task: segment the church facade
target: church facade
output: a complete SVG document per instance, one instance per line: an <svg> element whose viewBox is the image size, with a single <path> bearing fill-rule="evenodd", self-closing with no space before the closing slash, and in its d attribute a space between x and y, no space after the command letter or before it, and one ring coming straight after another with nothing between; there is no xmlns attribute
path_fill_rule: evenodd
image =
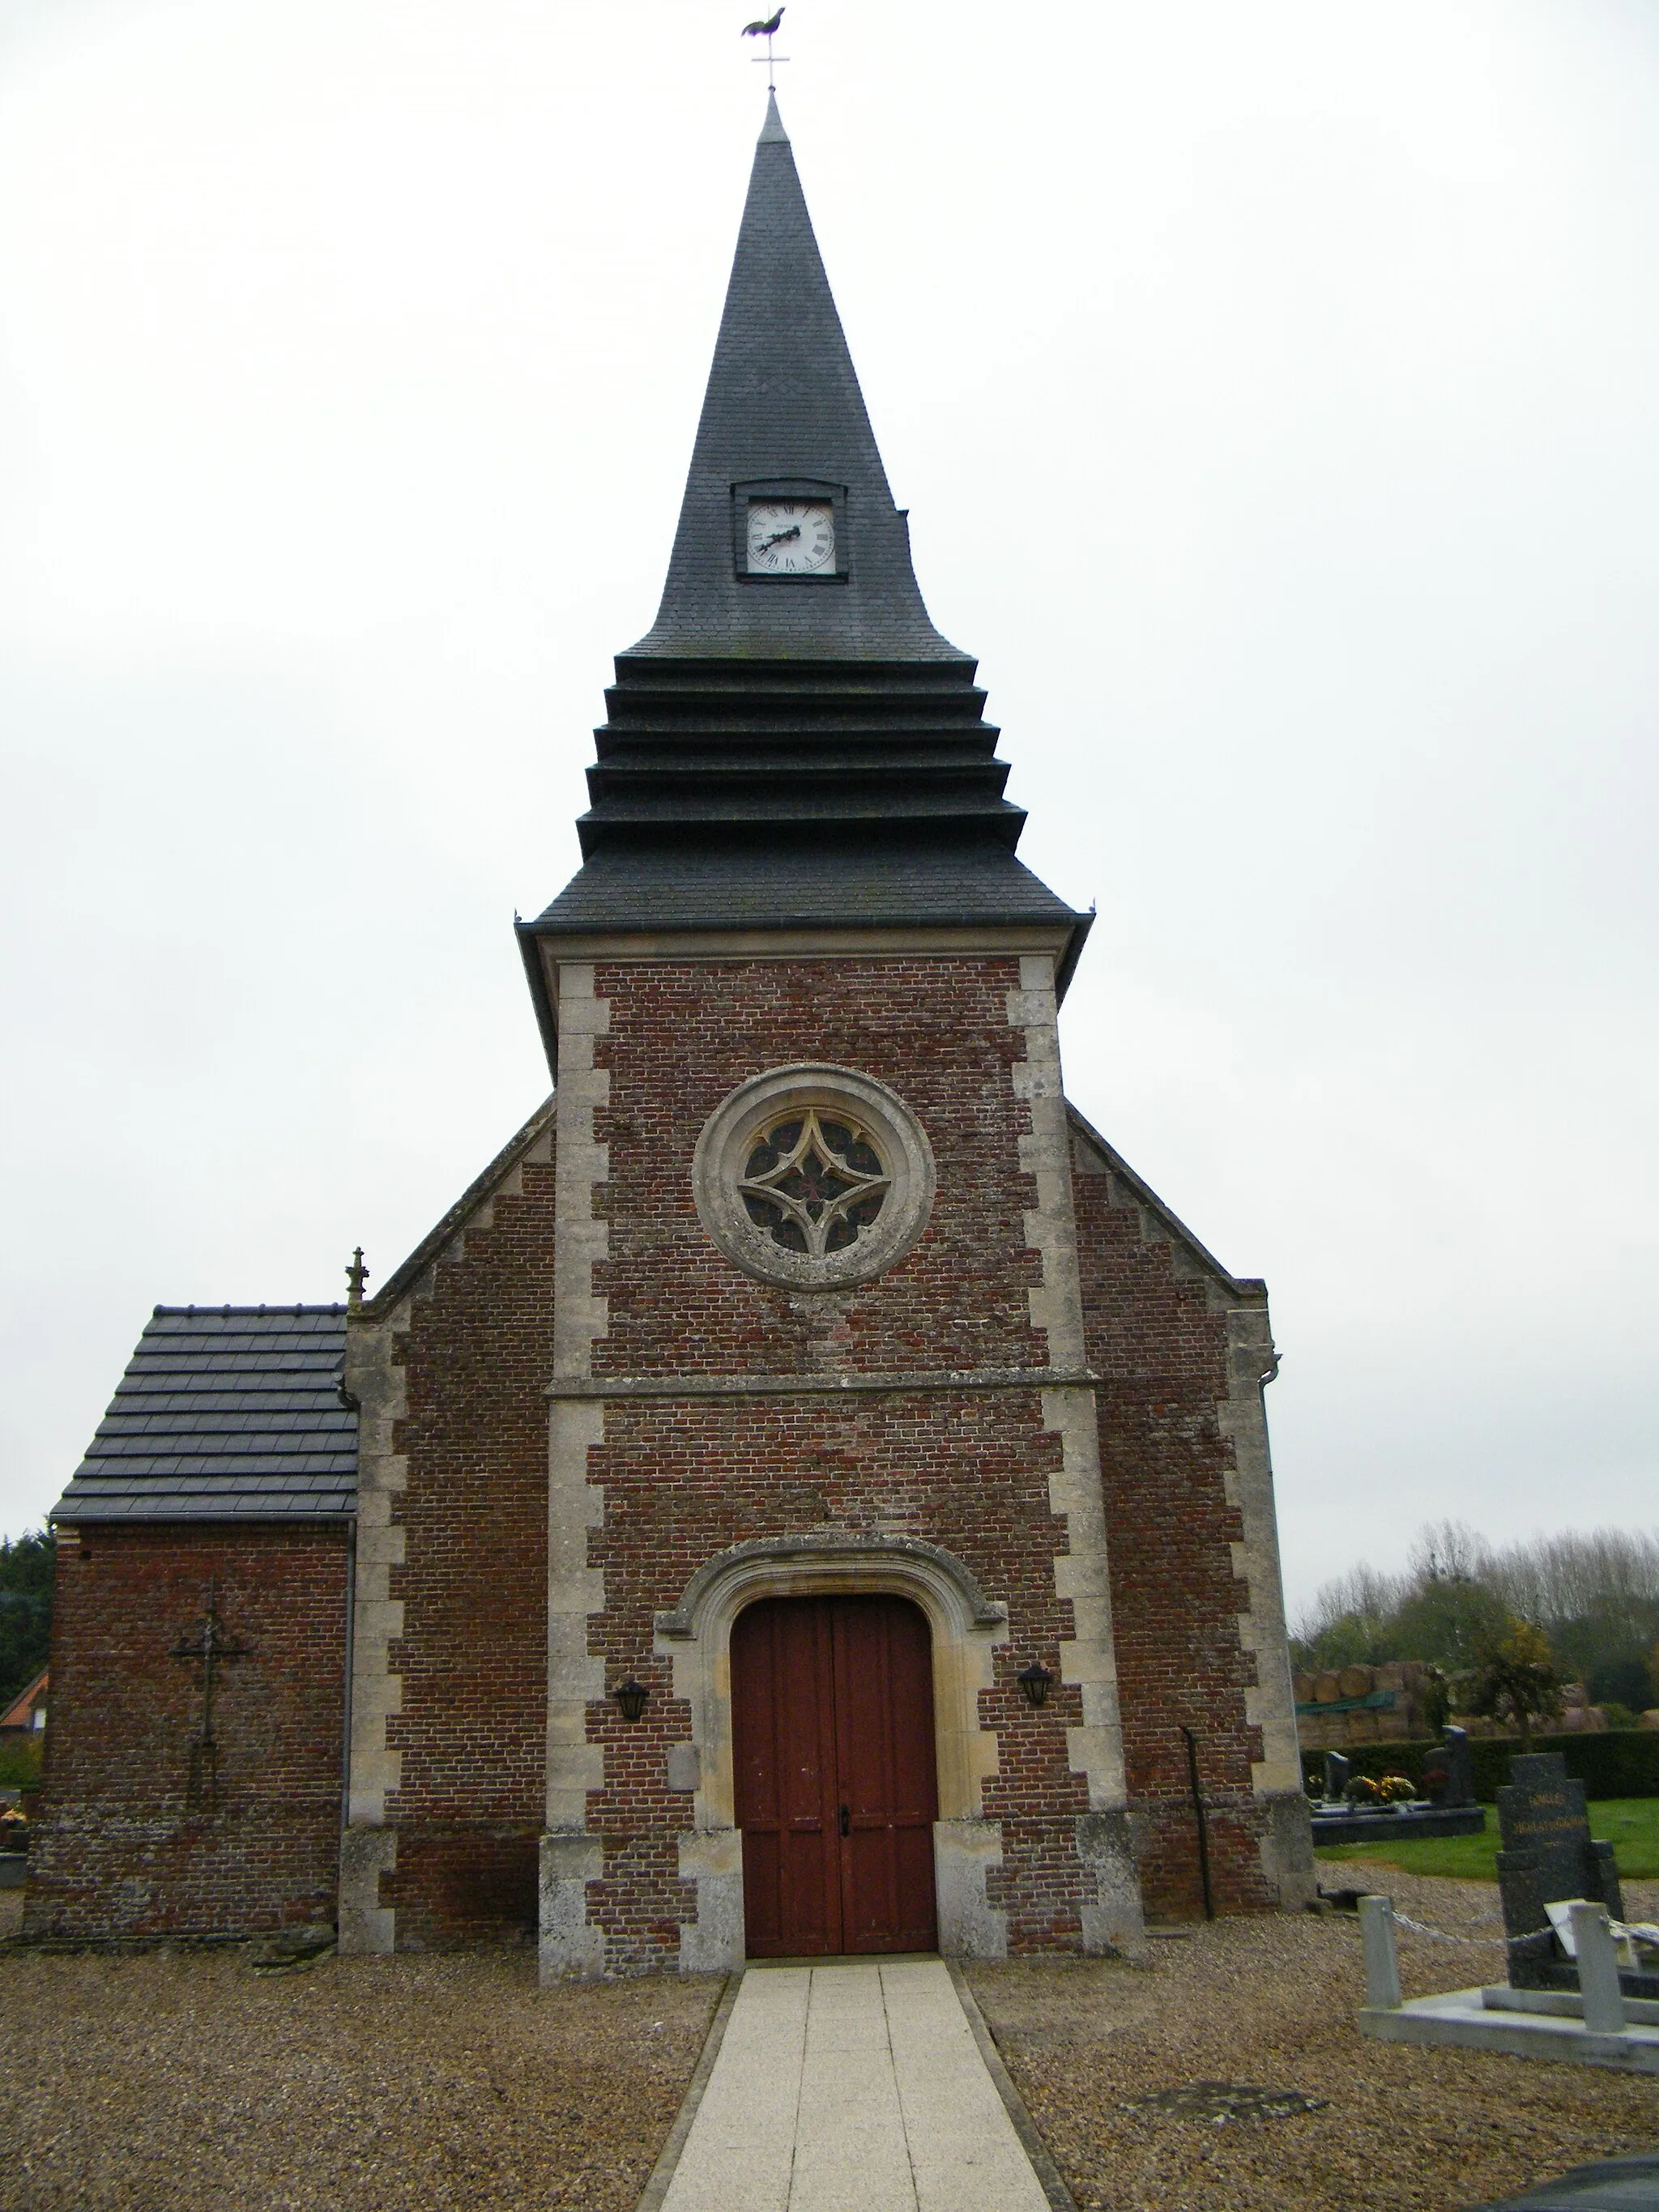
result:
<svg viewBox="0 0 1659 2212"><path fill-rule="evenodd" d="M337 1917L343 1948L367 1953L535 1940L544 1977L729 1970L747 1958L927 1949L973 1957L1133 1948L1146 1920L1302 1905L1315 1887L1297 1754L1262 1392L1275 1367L1264 1285L1229 1275L1064 1097L1056 1016L1089 927L1017 860L1020 827L971 659L938 634L925 610L774 102L760 141L663 600L653 629L615 663L574 880L518 935L554 1092L391 1279L341 1307L158 1309L55 1521L61 1540L48 1770L25 1922L35 1936L216 1936Z"/></svg>

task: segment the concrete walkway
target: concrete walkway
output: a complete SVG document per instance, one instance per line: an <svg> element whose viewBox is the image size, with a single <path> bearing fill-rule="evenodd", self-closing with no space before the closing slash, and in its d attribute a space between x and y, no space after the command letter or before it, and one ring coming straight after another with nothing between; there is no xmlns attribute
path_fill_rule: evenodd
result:
<svg viewBox="0 0 1659 2212"><path fill-rule="evenodd" d="M752 1967L744 1975L717 2057L663 2203L662 2212L1048 2212L1048 2202L975 2041L946 1969L939 1960L874 1961L814 1967Z"/></svg>

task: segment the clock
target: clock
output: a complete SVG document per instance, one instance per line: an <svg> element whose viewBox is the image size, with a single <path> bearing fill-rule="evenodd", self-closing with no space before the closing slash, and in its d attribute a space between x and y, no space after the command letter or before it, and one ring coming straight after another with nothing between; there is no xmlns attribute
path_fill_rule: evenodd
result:
<svg viewBox="0 0 1659 2212"><path fill-rule="evenodd" d="M745 541L747 573L760 575L814 575L835 572L836 551L834 507L829 500L751 498L747 507Z"/></svg>

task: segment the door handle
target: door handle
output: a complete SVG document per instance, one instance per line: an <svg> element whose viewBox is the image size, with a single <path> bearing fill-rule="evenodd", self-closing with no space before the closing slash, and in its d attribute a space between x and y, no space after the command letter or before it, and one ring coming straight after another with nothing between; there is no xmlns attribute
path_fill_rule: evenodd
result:
<svg viewBox="0 0 1659 2212"><path fill-rule="evenodd" d="M848 1807L843 1803L840 1808L840 1834L843 1838L850 1835L850 1818Z"/></svg>

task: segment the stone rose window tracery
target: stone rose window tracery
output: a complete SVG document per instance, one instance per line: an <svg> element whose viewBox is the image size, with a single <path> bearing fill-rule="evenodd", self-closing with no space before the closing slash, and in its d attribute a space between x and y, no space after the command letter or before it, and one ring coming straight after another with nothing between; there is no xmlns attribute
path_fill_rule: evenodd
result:
<svg viewBox="0 0 1659 2212"><path fill-rule="evenodd" d="M739 1186L748 1218L783 1250L818 1258L848 1249L879 1216L891 1182L867 1130L854 1121L810 1107L804 1115L788 1115L763 1132L750 1152Z"/></svg>
<svg viewBox="0 0 1659 2212"><path fill-rule="evenodd" d="M833 1290L868 1280L900 1261L925 1231L934 1194L935 1168L927 1134L902 1099L887 1085L854 1069L817 1064L771 1069L741 1084L712 1113L697 1139L692 1165L692 1190L702 1225L728 1259L752 1277L799 1290Z"/></svg>

